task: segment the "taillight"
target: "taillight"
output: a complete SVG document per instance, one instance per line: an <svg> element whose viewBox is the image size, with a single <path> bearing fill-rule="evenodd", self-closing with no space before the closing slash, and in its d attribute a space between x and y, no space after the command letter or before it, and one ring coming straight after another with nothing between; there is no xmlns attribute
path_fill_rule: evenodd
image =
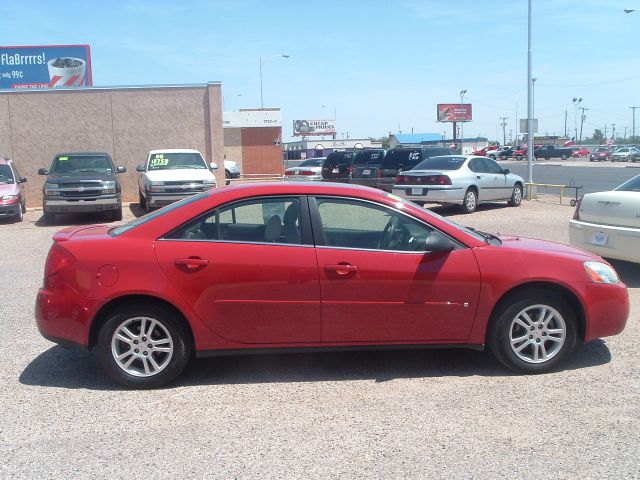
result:
<svg viewBox="0 0 640 480"><path fill-rule="evenodd" d="M438 176L437 180L437 184L442 185L452 185L452 181L451 181L450 177L449 177L445 175L440 175L442 176Z"/></svg>
<svg viewBox="0 0 640 480"><path fill-rule="evenodd" d="M348 167L348 172L349 176L351 176L353 172L353 167L351 166Z"/></svg>
<svg viewBox="0 0 640 480"><path fill-rule="evenodd" d="M287 170L286 172L285 170L285 175L289 176L294 174L294 172L292 171Z"/></svg>
<svg viewBox="0 0 640 480"><path fill-rule="evenodd" d="M51 247L48 254L45 266L45 270L44 274L46 279L51 276L72 265L76 262L76 258L66 249L59 243L55 242Z"/></svg>
<svg viewBox="0 0 640 480"><path fill-rule="evenodd" d="M407 181L407 177L403 175L398 175L395 182L396 184L400 184L401 185L406 183Z"/></svg>
<svg viewBox="0 0 640 480"><path fill-rule="evenodd" d="M577 200L573 217L574 220L579 220L579 211L583 197L582 195L578 200Z"/></svg>
<svg viewBox="0 0 640 480"><path fill-rule="evenodd" d="M312 175L315 173L312 171L301 171L300 170L299 175L303 175L308 176L308 175Z"/></svg>

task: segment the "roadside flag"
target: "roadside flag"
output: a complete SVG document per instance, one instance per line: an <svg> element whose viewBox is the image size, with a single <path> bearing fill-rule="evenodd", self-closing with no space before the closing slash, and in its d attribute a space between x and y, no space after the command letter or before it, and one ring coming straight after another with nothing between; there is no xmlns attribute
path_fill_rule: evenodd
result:
<svg viewBox="0 0 640 480"><path fill-rule="evenodd" d="M564 146L567 147L574 145L574 141L573 138L569 140L564 143Z"/></svg>
<svg viewBox="0 0 640 480"><path fill-rule="evenodd" d="M613 138L611 137L606 140L606 142L607 146L611 146L614 142Z"/></svg>

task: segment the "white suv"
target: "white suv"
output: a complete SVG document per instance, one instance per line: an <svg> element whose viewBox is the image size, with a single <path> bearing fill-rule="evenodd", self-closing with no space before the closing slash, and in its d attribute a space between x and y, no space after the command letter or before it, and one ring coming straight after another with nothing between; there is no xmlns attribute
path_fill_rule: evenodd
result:
<svg viewBox="0 0 640 480"><path fill-rule="evenodd" d="M146 163L138 166L136 170L140 173L138 180L140 206L148 211L154 208L160 207L197 193L216 187L216 180L213 171L219 168L215 162L207 165L200 151L185 149L150 150Z"/></svg>

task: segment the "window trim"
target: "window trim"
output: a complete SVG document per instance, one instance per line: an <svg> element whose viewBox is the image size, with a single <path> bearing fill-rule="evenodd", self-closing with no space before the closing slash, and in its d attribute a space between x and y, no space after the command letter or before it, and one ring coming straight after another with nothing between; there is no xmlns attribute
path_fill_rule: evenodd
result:
<svg viewBox="0 0 640 480"><path fill-rule="evenodd" d="M365 204L369 204L402 215L427 227L437 232L450 239L456 246L455 250L469 249L469 247L450 235L433 225L429 224L422 220L405 212L371 200L354 197L335 196L327 195L309 195L308 200L309 210L316 248L345 250L393 253L412 254L422 255L432 253L434 251L427 250L411 251L405 250L383 249L374 249L351 247L333 246L327 244L317 202L317 199L344 200Z"/></svg>
<svg viewBox="0 0 640 480"><path fill-rule="evenodd" d="M310 216L309 211L308 198L304 195L288 195L274 194L243 198L219 205L187 220L164 234L156 240L161 241L195 242L218 243L226 243L256 245L272 245L296 247L314 247ZM232 207L235 204L246 203L252 201L258 202L262 199L275 199L273 198L297 199L299 204L301 235L301 243L297 244L273 242L260 242L233 240L207 239L196 239L168 238L173 233L187 226L213 214L216 216L216 228L218 228L220 210Z"/></svg>

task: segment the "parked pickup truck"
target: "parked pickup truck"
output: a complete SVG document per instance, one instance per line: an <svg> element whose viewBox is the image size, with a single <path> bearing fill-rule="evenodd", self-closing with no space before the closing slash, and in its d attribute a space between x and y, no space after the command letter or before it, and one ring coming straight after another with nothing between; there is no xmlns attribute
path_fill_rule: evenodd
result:
<svg viewBox="0 0 640 480"><path fill-rule="evenodd" d="M116 174L125 173L127 169L123 166L115 167L109 154L98 152L77 152L73 153L62 153L55 155L49 169L39 168L38 174L47 176L43 189L43 211L44 223L54 223L56 214L65 213L77 213L110 212L112 219L118 221L122 219L121 186Z"/></svg>
<svg viewBox="0 0 640 480"><path fill-rule="evenodd" d="M573 149L569 147L567 148L557 147L554 145L543 145L533 151L536 158L543 158L547 160L553 158L559 158L564 160L572 156Z"/></svg>
<svg viewBox="0 0 640 480"><path fill-rule="evenodd" d="M187 149L150 150L146 163L137 166L136 171L140 173L138 180L140 207L149 211L154 208L164 206L191 195L216 187L216 179L213 173L219 166L215 163L207 164L199 151Z"/></svg>

